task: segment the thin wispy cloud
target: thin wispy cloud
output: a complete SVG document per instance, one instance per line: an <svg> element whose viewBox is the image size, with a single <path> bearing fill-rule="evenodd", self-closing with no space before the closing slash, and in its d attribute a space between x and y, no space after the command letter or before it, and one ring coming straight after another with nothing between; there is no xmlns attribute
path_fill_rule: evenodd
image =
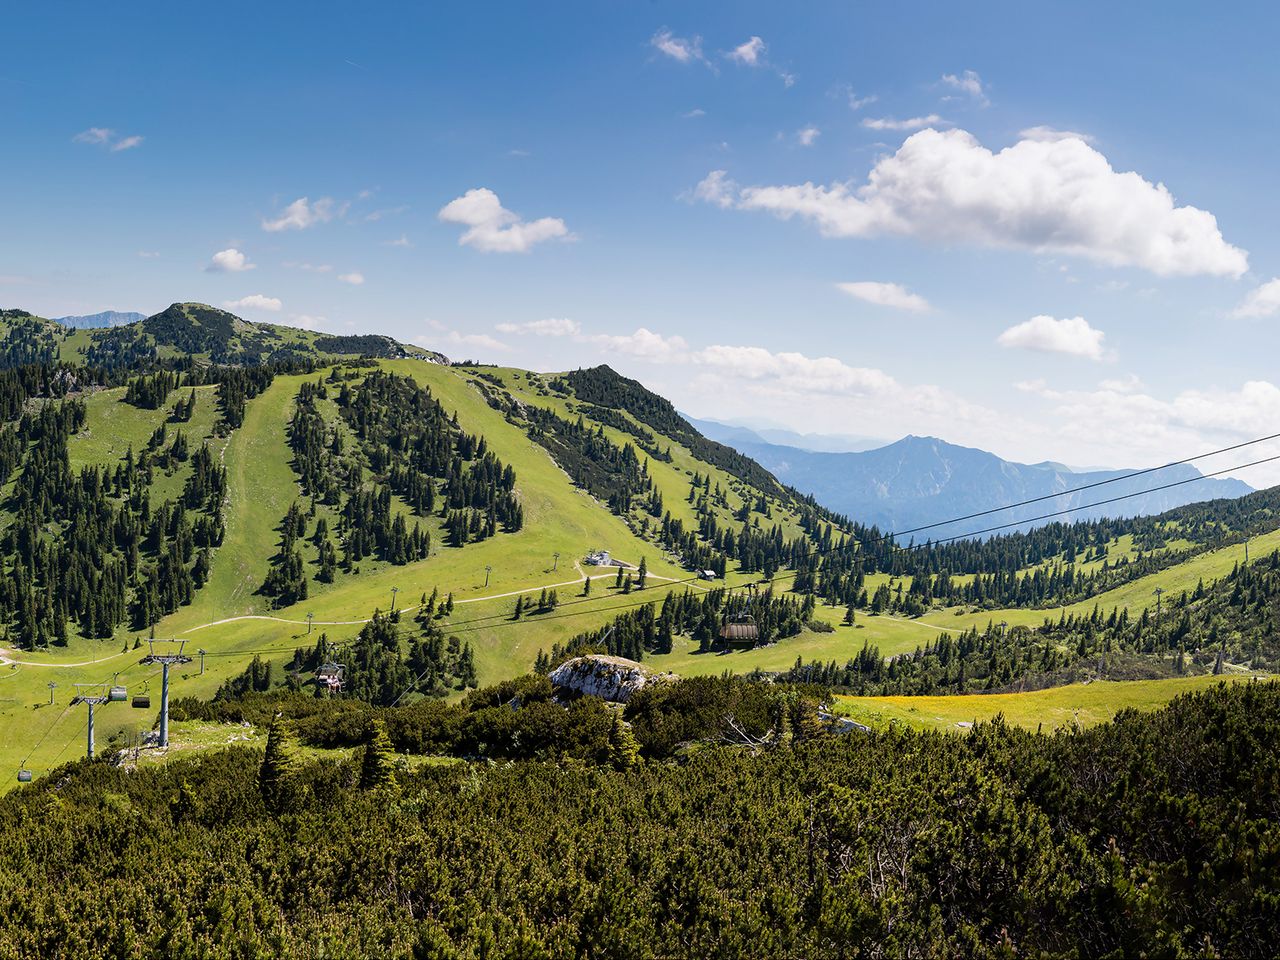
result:
<svg viewBox="0 0 1280 960"><path fill-rule="evenodd" d="M337 279L342 283L355 286L359 286L365 284L365 279L362 273L354 271L338 275Z"/></svg>
<svg viewBox="0 0 1280 960"><path fill-rule="evenodd" d="M967 69L959 74L944 74L939 82L943 85L969 98L982 106L989 106L989 100L983 83L978 73L972 70Z"/></svg>
<svg viewBox="0 0 1280 960"><path fill-rule="evenodd" d="M236 300L224 301L224 306L230 310L259 310L273 312L279 312L282 308L282 303L280 299L259 294L252 294Z"/></svg>
<svg viewBox="0 0 1280 960"><path fill-rule="evenodd" d="M702 42L701 37L697 36L686 38L675 36L671 30L664 28L653 35L650 40L651 47L663 55L680 63L686 63L700 62L710 65L702 50Z"/></svg>
<svg viewBox="0 0 1280 960"><path fill-rule="evenodd" d="M129 150L140 146L145 138L140 135L133 135L118 137L113 129L102 127L91 127L71 137L74 142L87 144L102 147L110 152L120 152Z"/></svg>
<svg viewBox="0 0 1280 960"><path fill-rule="evenodd" d="M821 133L820 129L814 125L809 125L796 132L795 137L797 142L800 146L807 147L814 145L817 141Z"/></svg>
<svg viewBox="0 0 1280 960"><path fill-rule="evenodd" d="M738 65L750 68L766 68L776 73L783 82L785 86L790 87L795 83L795 76L772 63L767 55L767 45L761 37L753 35L745 41L723 54L724 58Z"/></svg>
<svg viewBox="0 0 1280 960"><path fill-rule="evenodd" d="M530 335L546 337L562 337L575 335L581 332L580 324L576 321L568 318L547 318L547 319L518 323L504 322L496 325L496 329L500 332L519 335Z"/></svg>
<svg viewBox="0 0 1280 960"><path fill-rule="evenodd" d="M882 131L913 131L926 127L938 125L946 122L937 114L927 115L904 119L897 119L889 117L879 118L864 118L861 125L871 130Z"/></svg>
<svg viewBox="0 0 1280 960"><path fill-rule="evenodd" d="M911 292L897 283L868 281L836 283L837 288L856 299L873 304L913 312L927 312L931 307L924 297Z"/></svg>
<svg viewBox="0 0 1280 960"><path fill-rule="evenodd" d="M329 197L322 197L313 203L306 197L301 197L288 205L276 218L264 218L261 222L262 230L269 232L279 232L291 230L302 230L332 220L335 215L336 207L335 201Z"/></svg>

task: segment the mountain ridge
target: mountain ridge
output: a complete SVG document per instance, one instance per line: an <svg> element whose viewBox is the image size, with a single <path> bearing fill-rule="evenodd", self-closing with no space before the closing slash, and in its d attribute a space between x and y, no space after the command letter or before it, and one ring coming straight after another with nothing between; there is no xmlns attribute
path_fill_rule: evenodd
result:
<svg viewBox="0 0 1280 960"><path fill-rule="evenodd" d="M1190 464L1174 466L1130 480L1123 479L1132 469L1076 470L1050 460L1031 465L1006 460L979 448L956 445L936 437L909 435L875 450L838 453L813 451L744 438L739 428L722 433L723 441L756 460L786 484L812 496L829 509L883 529L897 530L930 526L929 536L940 538L957 536L999 524L1016 531L1030 529L1045 515L1071 509L1073 519L1096 519L1158 514L1190 503L1243 496L1253 488L1236 479L1205 478ZM1052 498L995 516L987 523L942 521L1041 497ZM1139 494L1115 503L1075 509L1128 494ZM715 437L715 422L695 421ZM1071 493L1078 488L1106 482L1102 489ZM1181 484L1166 490L1151 490L1172 483Z"/></svg>

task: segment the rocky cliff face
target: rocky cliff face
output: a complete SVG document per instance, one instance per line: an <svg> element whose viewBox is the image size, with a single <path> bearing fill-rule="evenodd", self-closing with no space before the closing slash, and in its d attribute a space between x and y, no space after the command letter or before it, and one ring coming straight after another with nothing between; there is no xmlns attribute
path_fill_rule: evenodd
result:
<svg viewBox="0 0 1280 960"><path fill-rule="evenodd" d="M585 695L593 695L608 701L626 702L637 692L652 683L668 682L675 675L653 673L637 662L619 657L600 655L588 655L565 662L550 672L549 679L555 687Z"/></svg>

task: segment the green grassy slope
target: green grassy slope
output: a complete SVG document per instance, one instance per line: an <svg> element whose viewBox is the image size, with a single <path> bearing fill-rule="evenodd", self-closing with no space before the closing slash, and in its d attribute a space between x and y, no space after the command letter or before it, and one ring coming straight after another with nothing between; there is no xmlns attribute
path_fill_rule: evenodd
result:
<svg viewBox="0 0 1280 960"><path fill-rule="evenodd" d="M975 721L988 720L1001 713L1010 724L1030 729L1042 727L1047 730L1075 725L1090 726L1111 720L1120 710L1127 708L1144 710L1159 708L1180 694L1201 690L1221 682L1236 682L1249 679L1249 675L1225 676L1203 675L1168 679L1117 682L1105 681L1071 685L1024 693L949 696L837 697L835 712L875 727L897 722L917 729L962 730Z"/></svg>

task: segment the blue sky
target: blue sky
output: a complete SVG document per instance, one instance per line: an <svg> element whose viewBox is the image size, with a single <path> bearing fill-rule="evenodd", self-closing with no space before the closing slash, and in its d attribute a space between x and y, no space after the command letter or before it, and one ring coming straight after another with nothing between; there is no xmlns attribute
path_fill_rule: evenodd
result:
<svg viewBox="0 0 1280 960"><path fill-rule="evenodd" d="M1279 133L1273 9L1238 4L1229 18L1166 4L816 4L708 3L458 5L234 4L9 7L0 17L7 43L0 69L0 303L54 316L109 308L153 312L178 299L227 305L249 319L390 334L464 357L550 370L605 361L652 386L693 414L887 438L928 433L1018 459L1140 466L1280 429L1277 319L1280 315L1280 198L1272 187ZM1265 467L1239 475L1256 484L1280 479Z"/></svg>

